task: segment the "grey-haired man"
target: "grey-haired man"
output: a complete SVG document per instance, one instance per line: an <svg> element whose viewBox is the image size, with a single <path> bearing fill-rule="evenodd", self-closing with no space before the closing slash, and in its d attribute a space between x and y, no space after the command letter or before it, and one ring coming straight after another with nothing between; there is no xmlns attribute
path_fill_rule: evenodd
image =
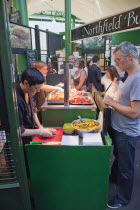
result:
<svg viewBox="0 0 140 210"><path fill-rule="evenodd" d="M140 68L137 49L132 43L128 42L122 42L114 51L114 60L116 64L122 72L127 72L128 76L123 85L115 94L113 99L108 96L104 97L104 102L112 107L111 120L111 126L108 131L112 139L114 147L114 153L115 159L112 166L111 171L111 176L116 182L117 195L114 199L108 202L107 206L110 208L119 208L123 206L128 204L131 198L133 186L134 172L134 165L136 145L138 140L140 139Z"/></svg>

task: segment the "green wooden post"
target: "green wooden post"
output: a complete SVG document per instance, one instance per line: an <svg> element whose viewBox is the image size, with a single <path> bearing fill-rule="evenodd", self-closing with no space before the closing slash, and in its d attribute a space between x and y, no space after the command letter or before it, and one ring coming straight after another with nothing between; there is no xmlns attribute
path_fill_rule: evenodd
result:
<svg viewBox="0 0 140 210"><path fill-rule="evenodd" d="M1 199L0 204L0 208L3 210L11 209L12 210L20 209L23 210L31 210L29 193L28 189L27 180L25 172L25 168L22 145L19 141L20 137L19 136L19 127L17 111L16 99L15 90L14 85L15 87L14 78L14 70L12 67L12 58L10 44L10 40L9 36L10 34L9 29L8 18L6 10L5 0L1 0L0 3L0 27L1 31L0 36L0 53L1 67L2 71L1 72L3 80L4 87L4 91L6 104L6 108L8 117L9 126L10 130L6 131L8 144L10 145L11 149L11 153L13 154L14 160L14 164L16 167L17 179L12 181L10 180L4 180L3 185L1 182L0 187L0 197Z"/></svg>
<svg viewBox="0 0 140 210"><path fill-rule="evenodd" d="M66 56L65 56L67 61L68 57L71 53L72 49L71 44L70 32L71 28L71 0L65 0L65 42Z"/></svg>
<svg viewBox="0 0 140 210"><path fill-rule="evenodd" d="M26 0L14 0L12 1L13 7L13 12L18 11L20 11L20 16L21 24L28 26L28 18L27 7Z"/></svg>
<svg viewBox="0 0 140 210"><path fill-rule="evenodd" d="M13 7L13 12L18 11L20 12L20 21L22 25L24 25L28 26L28 18L27 7L26 0L14 0L12 1ZM17 67L18 73L22 73L27 67L27 62L25 54L18 54L20 55L16 55L17 65Z"/></svg>

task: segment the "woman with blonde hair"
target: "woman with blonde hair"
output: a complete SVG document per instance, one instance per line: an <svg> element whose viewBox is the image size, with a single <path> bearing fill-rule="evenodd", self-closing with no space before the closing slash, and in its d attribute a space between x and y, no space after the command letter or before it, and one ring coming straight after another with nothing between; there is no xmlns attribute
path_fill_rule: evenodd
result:
<svg viewBox="0 0 140 210"><path fill-rule="evenodd" d="M40 92L36 93L36 95L34 97L36 104L37 110L38 108L38 113L40 112L40 109L43 104L44 103L48 93L49 92L56 90L61 91L59 92L64 92L64 90L60 87L48 85L46 83L46 78L45 79L45 81L43 85L40 90ZM37 69L41 72L44 77L45 77L47 76L48 70L47 71L48 66L47 64L41 61L39 61L35 62L32 66L32 67ZM39 119L40 119L41 122L41 119L40 114L38 114Z"/></svg>
<svg viewBox="0 0 140 210"><path fill-rule="evenodd" d="M76 60L75 67L79 68L78 69L75 74L73 80L73 84L75 89L78 90L83 90L87 91L87 87L86 83L87 77L86 71L84 70L85 66L85 60L83 58L79 58Z"/></svg>
<svg viewBox="0 0 140 210"><path fill-rule="evenodd" d="M56 74L57 73L55 69L53 69L52 64L47 64L42 61L38 61L32 64L34 65L31 65L35 68L36 68L41 71L41 72L43 75L47 68L47 73L50 74Z"/></svg>

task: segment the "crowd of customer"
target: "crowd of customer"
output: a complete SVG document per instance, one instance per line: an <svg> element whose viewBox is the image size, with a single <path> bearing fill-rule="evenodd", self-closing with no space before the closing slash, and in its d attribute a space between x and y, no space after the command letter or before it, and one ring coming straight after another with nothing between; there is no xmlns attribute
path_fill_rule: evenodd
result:
<svg viewBox="0 0 140 210"><path fill-rule="evenodd" d="M48 92L55 90L64 91L61 87L53 86L46 84L46 77L48 72L47 68L47 64L41 61L37 61L37 62L33 64L32 68L26 70L22 73L21 78L21 82L17 86L17 95L18 103L21 128L22 136L31 136L35 134L38 134L39 130L33 130L31 131L28 129L34 129L34 125L37 125L38 128L43 129L39 121L38 116L36 110L37 110L40 111L40 108L44 102ZM88 82L92 83L98 91L102 91L102 87L101 80L102 80L100 67L99 66L99 62L100 60L98 56L94 56L91 60L87 61L87 66L84 58L76 58L75 59L73 55L69 55L69 59L71 66L71 71L72 87L78 90L83 90L87 91L87 86ZM104 77L107 77L109 82L108 86L105 91L105 95L109 95L112 97L113 95L123 83L122 83L115 67L116 66L110 66L106 68L106 74ZM43 135L51 135L51 133L47 130L40 130ZM32 97L30 97L34 95L34 99L36 106L35 112L32 104Z"/></svg>

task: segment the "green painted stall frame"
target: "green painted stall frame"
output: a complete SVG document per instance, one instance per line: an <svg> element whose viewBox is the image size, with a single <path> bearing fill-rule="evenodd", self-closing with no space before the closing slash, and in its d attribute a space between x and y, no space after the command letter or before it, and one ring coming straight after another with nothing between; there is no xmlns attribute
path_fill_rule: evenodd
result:
<svg viewBox="0 0 140 210"><path fill-rule="evenodd" d="M27 145L26 148L27 155L31 178L36 210L97 210L105 210L107 201L108 193L108 185L110 165L111 145L109 140L105 137L104 141L104 145L100 146L85 146L81 145L75 146L53 145L41 145L37 144ZM42 112L42 121L44 126L52 127L50 126L58 127L63 126L64 123L70 123L78 117L79 114L83 118L88 118L95 119L97 118L96 114L97 114L96 110L92 111L91 109L86 109L82 108L76 109L68 109L64 107L63 109L48 109Z"/></svg>
<svg viewBox="0 0 140 210"><path fill-rule="evenodd" d="M74 120L78 119L79 114L82 118L85 118L96 119L96 113L95 109L93 112L91 109L84 109L80 108L82 109L47 109L46 111L42 111L42 122L43 126L58 127L63 126L64 123L70 123Z"/></svg>
<svg viewBox="0 0 140 210"><path fill-rule="evenodd" d="M35 202L36 210L86 210L105 210L107 201L108 193L108 183L110 164L110 160L111 146L106 145L100 146L77 146L45 145L27 145L26 149L27 153L28 161L30 172L33 191Z"/></svg>

